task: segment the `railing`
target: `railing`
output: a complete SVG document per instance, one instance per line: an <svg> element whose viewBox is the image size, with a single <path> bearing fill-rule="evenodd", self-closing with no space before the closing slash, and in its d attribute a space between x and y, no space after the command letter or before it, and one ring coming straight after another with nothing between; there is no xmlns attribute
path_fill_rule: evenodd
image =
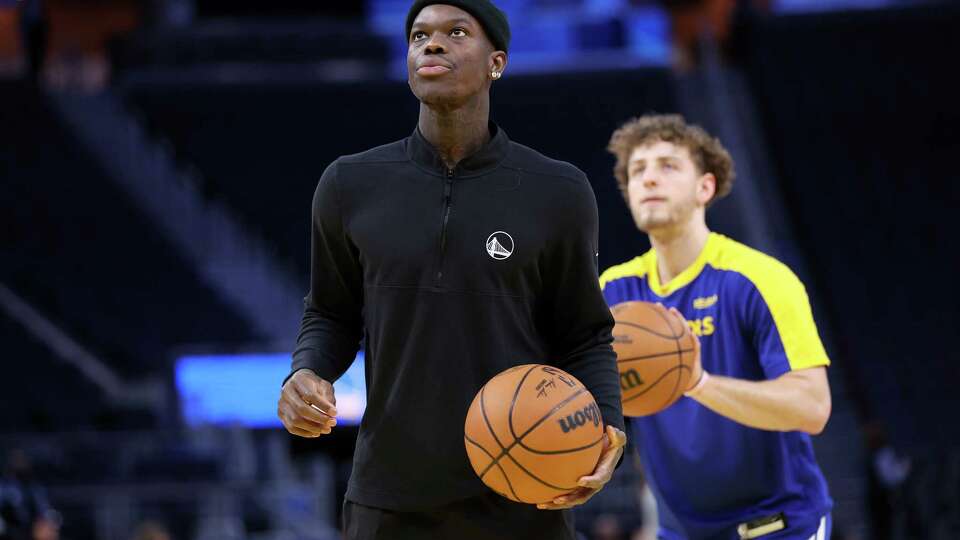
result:
<svg viewBox="0 0 960 540"><path fill-rule="evenodd" d="M78 138L99 161L113 181L117 183L191 263L199 276L258 331L266 338L289 347L299 325L304 287L298 283L290 269L275 260L272 247L263 239L244 226L231 210L218 201L206 201L198 189L199 182L190 176L196 174L179 169L169 150L148 138L145 130L136 119L125 111L120 101L108 91L98 95L54 94L51 100Z"/></svg>

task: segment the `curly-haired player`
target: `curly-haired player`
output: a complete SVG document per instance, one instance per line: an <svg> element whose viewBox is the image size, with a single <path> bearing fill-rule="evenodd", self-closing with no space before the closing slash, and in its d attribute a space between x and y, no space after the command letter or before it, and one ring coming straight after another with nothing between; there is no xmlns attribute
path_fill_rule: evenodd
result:
<svg viewBox="0 0 960 540"><path fill-rule="evenodd" d="M810 436L822 432L832 408L825 366L830 364L817 332L805 288L789 268L773 258L708 230L704 215L710 203L730 192L734 176L732 158L717 139L675 115L649 115L629 121L614 133L608 149L617 157L615 176L639 229L648 234L653 249L641 256L606 270L600 280L608 305L635 300L661 303L688 324L699 340L692 380L684 398L656 415L631 419L636 443L658 503L661 539L785 538L803 540L829 538L831 502L824 478L815 460Z"/></svg>

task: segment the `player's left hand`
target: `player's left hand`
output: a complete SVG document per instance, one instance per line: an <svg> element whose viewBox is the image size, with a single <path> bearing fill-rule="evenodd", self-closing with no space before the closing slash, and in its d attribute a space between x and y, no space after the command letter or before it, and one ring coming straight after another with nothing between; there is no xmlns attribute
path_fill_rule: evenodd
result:
<svg viewBox="0 0 960 540"><path fill-rule="evenodd" d="M578 482L579 487L574 491L558 497L548 503L537 504L537 508L543 510L559 510L571 508L584 503L603 488L610 479L621 456L626 442L626 436L624 432L612 426L607 425L604 437L604 447L597 466L591 475L581 477Z"/></svg>

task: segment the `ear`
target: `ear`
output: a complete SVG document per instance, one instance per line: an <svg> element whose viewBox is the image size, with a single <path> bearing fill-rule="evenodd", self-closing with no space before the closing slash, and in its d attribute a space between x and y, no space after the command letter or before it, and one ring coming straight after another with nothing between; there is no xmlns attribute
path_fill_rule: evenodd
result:
<svg viewBox="0 0 960 540"><path fill-rule="evenodd" d="M488 64L489 67L488 72L496 71L502 73L504 72L507 64L507 56L505 52L501 51L495 51L490 54Z"/></svg>
<svg viewBox="0 0 960 540"><path fill-rule="evenodd" d="M697 198L700 203L705 206L712 200L717 190L717 178L711 173L706 173L699 178L697 192Z"/></svg>

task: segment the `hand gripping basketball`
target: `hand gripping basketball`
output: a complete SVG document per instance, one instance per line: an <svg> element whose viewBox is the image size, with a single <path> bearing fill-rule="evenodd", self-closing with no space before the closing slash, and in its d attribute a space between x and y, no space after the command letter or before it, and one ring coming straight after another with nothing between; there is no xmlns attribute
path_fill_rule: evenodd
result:
<svg viewBox="0 0 960 540"><path fill-rule="evenodd" d="M696 384L701 375L698 339L678 311L665 308L662 304L637 301L619 303L611 308L616 323L613 332L613 348L616 353L621 386L623 412L624 416L645 416L657 413L671 406Z"/></svg>
<svg viewBox="0 0 960 540"><path fill-rule="evenodd" d="M468 460L481 481L501 495L516 502L531 504L549 503L557 498L579 491L584 478L596 475L604 483L606 468L597 468L614 438L605 435L601 411L588 389L572 375L552 366L539 364L527 364L513 367L494 376L480 389L469 408L464 425L464 442Z"/></svg>
<svg viewBox="0 0 960 540"><path fill-rule="evenodd" d="M698 385L703 377L704 373L701 362L701 346L698 337L692 333L690 335L694 344L693 359L691 367L691 373L688 384L684 391L685 392L689 391ZM686 327L688 324L683 315L676 308L672 307L668 311Z"/></svg>
<svg viewBox="0 0 960 540"><path fill-rule="evenodd" d="M626 436L624 432L612 426L607 425L604 437L604 448L599 461L595 470L591 475L581 477L578 482L579 487L574 491L556 498L550 502L537 505L538 509L545 510L558 510L567 509L585 503L605 486L610 480L618 462L623 453L623 449L626 443Z"/></svg>
<svg viewBox="0 0 960 540"><path fill-rule="evenodd" d="M283 386L278 404L278 415L288 432L301 437L314 438L331 433L333 427L337 425L336 416L337 412L333 385L308 369L301 369L294 373Z"/></svg>

